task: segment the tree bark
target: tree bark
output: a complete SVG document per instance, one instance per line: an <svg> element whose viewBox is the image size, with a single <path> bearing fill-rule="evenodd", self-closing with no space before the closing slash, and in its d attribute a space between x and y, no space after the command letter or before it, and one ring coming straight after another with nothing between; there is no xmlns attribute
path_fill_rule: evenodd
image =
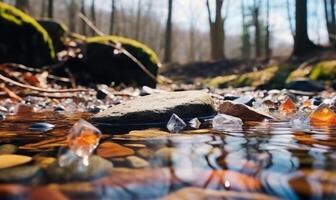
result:
<svg viewBox="0 0 336 200"><path fill-rule="evenodd" d="M296 22L296 26L294 40L294 46L293 55L296 56L302 56L309 53L315 49L316 49L316 45L312 43L308 36L307 17L307 0L296 0L296 10L295 14Z"/></svg>
<svg viewBox="0 0 336 200"><path fill-rule="evenodd" d="M253 3L253 11L252 9L253 22L255 29L255 38L254 36L255 42L255 58L258 59L261 57L261 38L259 18L260 6L260 1L256 2L256 0L254 0Z"/></svg>
<svg viewBox="0 0 336 200"><path fill-rule="evenodd" d="M87 29L86 24L82 19L81 22L81 33L84 35L86 35L86 27ZM85 0L81 0L81 6L80 4L81 8L80 9L82 14L85 16L86 16L85 5Z"/></svg>
<svg viewBox="0 0 336 200"><path fill-rule="evenodd" d="M16 7L21 10L27 13L29 13L30 9L30 7L29 0L16 0L15 4L15 8Z"/></svg>
<svg viewBox="0 0 336 200"><path fill-rule="evenodd" d="M211 18L211 13L209 4L209 0L206 1L206 2L208 14L208 18L210 27L210 32L211 52L211 57L213 60L217 60L225 58L224 45L224 20L222 16L222 12L221 12L223 4L223 0L216 0L216 5L215 18L214 22Z"/></svg>
<svg viewBox="0 0 336 200"><path fill-rule="evenodd" d="M96 24L96 20L95 5L95 0L92 0L91 5L91 12L92 22L95 26ZM95 35L95 31L93 30L91 31L92 35Z"/></svg>
<svg viewBox="0 0 336 200"><path fill-rule="evenodd" d="M111 9L110 24L110 29L109 31L110 35L114 34L115 17L115 9L116 11L115 4L115 0L112 0L111 3Z"/></svg>
<svg viewBox="0 0 336 200"><path fill-rule="evenodd" d="M270 26L270 3L269 1L271 0L267 0L266 5L266 31L265 48L265 56L267 60L269 60L271 56L270 39L270 28L269 30Z"/></svg>
<svg viewBox="0 0 336 200"><path fill-rule="evenodd" d="M70 31L72 32L76 32L76 26L77 12L76 14L77 10L77 4L75 0L71 0L69 5L68 8L69 12L68 10L69 27Z"/></svg>
<svg viewBox="0 0 336 200"><path fill-rule="evenodd" d="M52 5L54 5L54 1L52 0L48 0L48 18L52 19L53 17L53 10L54 6Z"/></svg>
<svg viewBox="0 0 336 200"><path fill-rule="evenodd" d="M251 51L250 35L249 30L249 25L246 21L245 5L244 2L246 0L241 0L241 4L242 22L242 37L241 35L242 42L241 53L241 57L244 59L250 59Z"/></svg>
<svg viewBox="0 0 336 200"><path fill-rule="evenodd" d="M140 31L141 15L141 0L138 0L137 11L136 23L135 27L136 25L135 35L135 39L139 40L140 38Z"/></svg>
<svg viewBox="0 0 336 200"><path fill-rule="evenodd" d="M168 13L166 26L165 41L164 59L163 61L166 63L168 63L172 61L172 14L173 4L173 0L168 0Z"/></svg>

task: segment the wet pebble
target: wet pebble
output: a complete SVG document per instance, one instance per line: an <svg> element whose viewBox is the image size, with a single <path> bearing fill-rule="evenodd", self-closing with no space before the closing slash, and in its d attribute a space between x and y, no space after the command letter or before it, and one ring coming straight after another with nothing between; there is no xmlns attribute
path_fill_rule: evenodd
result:
<svg viewBox="0 0 336 200"><path fill-rule="evenodd" d="M65 111L65 107L61 105L59 105L55 107L54 110L56 112L61 112Z"/></svg>
<svg viewBox="0 0 336 200"><path fill-rule="evenodd" d="M5 169L0 170L0 182L10 182L25 181L34 177L40 170L41 169L37 166L33 165L25 165L23 166L19 166L11 168Z"/></svg>
<svg viewBox="0 0 336 200"><path fill-rule="evenodd" d="M82 165L81 160L77 162L73 162L70 166L60 167L57 161L54 161L47 169L47 173L51 179L58 182L71 181L86 181L98 178L103 176L109 172L113 167L113 163L105 159L95 155L94 155L89 158L89 164L87 167L83 166L79 166Z"/></svg>
<svg viewBox="0 0 336 200"><path fill-rule="evenodd" d="M123 146L116 143L110 142L104 142L98 147L97 151L97 155L98 155L105 158L122 157L133 155L134 155L134 150L131 149Z"/></svg>
<svg viewBox="0 0 336 200"><path fill-rule="evenodd" d="M28 128L31 130L36 131L40 131L45 132L51 130L56 126L54 125L49 123L43 122L40 122L36 123L30 124L32 125Z"/></svg>
<svg viewBox="0 0 336 200"><path fill-rule="evenodd" d="M130 167L131 166L133 168L142 168L149 167L149 163L145 160L139 157L135 156L128 156L126 159Z"/></svg>
<svg viewBox="0 0 336 200"><path fill-rule="evenodd" d="M250 106L253 106L253 102L255 102L255 99L253 97L249 96L241 96L243 97L239 97L238 99L233 100L234 103L243 104Z"/></svg>
<svg viewBox="0 0 336 200"><path fill-rule="evenodd" d="M5 145L1 145L0 148L0 155L3 154L13 154L17 151L18 147L15 145L11 144L3 144Z"/></svg>
<svg viewBox="0 0 336 200"><path fill-rule="evenodd" d="M12 154L3 154L5 155L0 155L0 169L3 169L12 167L24 164L29 162L33 159L31 157L27 156Z"/></svg>

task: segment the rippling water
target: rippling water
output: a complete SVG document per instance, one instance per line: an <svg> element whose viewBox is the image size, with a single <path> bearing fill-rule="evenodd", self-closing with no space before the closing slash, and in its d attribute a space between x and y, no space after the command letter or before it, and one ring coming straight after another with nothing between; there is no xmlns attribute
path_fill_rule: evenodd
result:
<svg viewBox="0 0 336 200"><path fill-rule="evenodd" d="M115 171L108 175L90 182L90 188L86 191L77 191L67 183L59 184L59 189L69 197L76 199L84 196L88 199L108 199L112 198L121 199L148 199L165 197L169 199L182 198L190 199L201 198L203 194L209 198L248 199L276 198L285 199L336 199L336 127L292 127L289 122L264 122L244 124L243 130L228 132L214 132L210 130L187 131L181 134L152 136L140 135L129 135L125 133L104 136L103 141L112 141L125 146L132 144L142 144L153 153L147 158L150 166L143 169L134 169L123 162L117 163L118 159L111 159L115 167ZM81 117L86 118L90 115L67 115L51 113L43 113L24 116L11 117L1 123L0 132L0 144L15 144L21 147L18 153L32 155L57 151L57 145L40 149L33 143L60 138L67 133L73 123ZM46 133L32 132L28 128L31 123L45 121L56 125L55 129ZM35 184L39 186L50 185L50 180ZM207 189L209 190L200 190L196 188ZM196 193L201 195L191 196Z"/></svg>

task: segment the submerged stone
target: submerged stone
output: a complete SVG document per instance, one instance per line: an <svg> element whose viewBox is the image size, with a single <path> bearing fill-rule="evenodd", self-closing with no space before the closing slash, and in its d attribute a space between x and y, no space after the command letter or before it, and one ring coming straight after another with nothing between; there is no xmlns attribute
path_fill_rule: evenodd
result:
<svg viewBox="0 0 336 200"><path fill-rule="evenodd" d="M68 166L63 167L59 166L58 162L56 161L54 162L48 167L47 172L51 179L55 181L63 182L66 181L86 181L101 177L107 173L112 169L113 165L111 162L100 157L95 155L89 157L88 161L90 164L83 170L78 170L78 162L74 162L72 163Z"/></svg>
<svg viewBox="0 0 336 200"><path fill-rule="evenodd" d="M242 128L243 123L241 119L239 118L223 114L218 114L213 118L213 122L212 123L213 129L220 131L234 131L241 130Z"/></svg>
<svg viewBox="0 0 336 200"><path fill-rule="evenodd" d="M206 117L214 115L217 112L215 112L213 100L210 95L205 92L199 91L185 91L181 92L171 92L155 94L150 95L133 99L112 107L95 115L92 119L98 126L104 124L123 124L127 126L131 124L162 123L163 127L174 113L184 120L189 120L196 117Z"/></svg>
<svg viewBox="0 0 336 200"><path fill-rule="evenodd" d="M31 178L35 175L40 171L40 168L38 166L34 165L22 165L24 166L19 166L11 168L4 169L0 170L0 182L14 182L27 180Z"/></svg>

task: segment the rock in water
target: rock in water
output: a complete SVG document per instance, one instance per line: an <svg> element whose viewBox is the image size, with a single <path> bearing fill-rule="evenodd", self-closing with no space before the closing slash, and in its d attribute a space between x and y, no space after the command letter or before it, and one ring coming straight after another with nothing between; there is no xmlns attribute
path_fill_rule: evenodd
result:
<svg viewBox="0 0 336 200"><path fill-rule="evenodd" d="M175 114L173 114L167 124L167 129L172 133L177 133L181 131L186 127L186 123L179 117Z"/></svg>
<svg viewBox="0 0 336 200"><path fill-rule="evenodd" d="M100 36L100 37L87 38L87 44L84 53L84 63L85 67L96 82L109 84L112 82L129 84L136 83L139 85L144 85L152 87L155 87L156 83L155 80L146 75L142 69L133 61L122 53L115 49L113 46L109 45L109 42L117 42L145 66L148 71L156 77L160 63L157 56L154 51L144 44L134 40L127 38L115 36Z"/></svg>
<svg viewBox="0 0 336 200"><path fill-rule="evenodd" d="M239 118L223 114L219 114L215 116L212 123L213 127L213 129L220 131L237 131L242 130L243 121Z"/></svg>
<svg viewBox="0 0 336 200"><path fill-rule="evenodd" d="M51 40L48 34L42 26L38 24L36 20L31 17L23 12L9 5L0 2L0 62L11 62L23 64L33 67L42 66L47 65L52 63L55 56L54 48Z"/></svg>
<svg viewBox="0 0 336 200"><path fill-rule="evenodd" d="M219 111L220 113L229 115L240 118L241 119L244 121L262 121L265 119L273 119L275 118L266 113L262 112L256 110L251 107L247 106L243 104L237 104L231 101L224 101L219 107Z"/></svg>
<svg viewBox="0 0 336 200"><path fill-rule="evenodd" d="M64 167L60 167L57 161L56 161L50 165L49 166L47 170L48 175L55 181L63 182L68 181L86 181L101 177L102 176L109 172L108 171L112 169L113 165L112 163L98 156L94 155L89 158L89 163L88 167L84 170L78 170L78 163L75 162L68 166Z"/></svg>
<svg viewBox="0 0 336 200"><path fill-rule="evenodd" d="M171 92L155 94L137 98L112 107L102 112L95 115L92 119L99 126L103 127L104 124L123 124L126 126L130 124L157 123L161 123L164 127L172 115L175 114L185 120L189 120L196 117L206 117L214 115L216 112L214 108L213 100L209 94L201 91L184 91L182 92Z"/></svg>
<svg viewBox="0 0 336 200"><path fill-rule="evenodd" d="M40 171L40 168L38 166L32 165L22 165L24 166L19 166L11 168L4 169L0 170L0 182L12 182L23 181L31 178L35 175Z"/></svg>

